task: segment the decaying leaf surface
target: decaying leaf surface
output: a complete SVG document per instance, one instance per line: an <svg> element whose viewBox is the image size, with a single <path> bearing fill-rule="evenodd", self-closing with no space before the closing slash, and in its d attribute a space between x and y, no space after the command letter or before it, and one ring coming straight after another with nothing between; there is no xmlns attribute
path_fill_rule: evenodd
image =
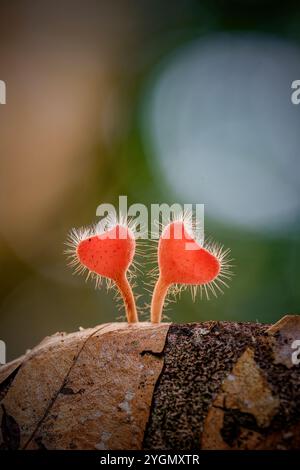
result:
<svg viewBox="0 0 300 470"><path fill-rule="evenodd" d="M300 368L292 363L291 358L292 352L291 345L296 338L300 339L300 317L288 315L282 318L279 322L266 329L265 334L257 337L251 348L245 351L223 383L219 394L214 401L208 412L205 422L201 445L203 449L294 449L299 447L300 414L299 410L300 400Z"/></svg>
<svg viewBox="0 0 300 470"><path fill-rule="evenodd" d="M201 447L204 449L216 449L214 448L226 449L230 448L230 442L226 444L226 438L224 441L224 435L226 435L226 420L230 420L228 413L230 409L231 416L231 421L234 421L234 410L241 416L244 415L252 418L255 426L263 428L268 426L279 407L280 402L278 397L274 397L268 384L259 367L254 360L254 350L247 348L235 365L230 373L223 382L220 393L212 404L205 421ZM247 442L246 449L249 445L249 439L251 436L251 446L254 440L259 442L259 435L255 435L254 429L242 431L239 436L239 443ZM216 432L217 428L220 432Z"/></svg>
<svg viewBox="0 0 300 470"><path fill-rule="evenodd" d="M299 444L300 414L300 366L294 365L290 369L283 364L274 364L273 341L268 331L270 326L255 323L204 322L199 324L171 325L167 337L165 352L165 365L155 390L150 420L145 433L144 446L148 449L192 450L199 449L295 449Z"/></svg>
<svg viewBox="0 0 300 470"><path fill-rule="evenodd" d="M270 336L273 350L274 358L274 362L277 364L283 364L289 368L293 367L292 356L293 351L292 346L295 340L300 340L300 316L294 315L286 315L279 321L268 329L268 335Z"/></svg>
<svg viewBox="0 0 300 470"><path fill-rule="evenodd" d="M231 373L227 377L222 386L223 393L223 397L220 396L218 400L219 406L226 404L226 408L237 409L244 413L250 413L255 417L259 426L264 427L268 426L279 405L279 398L273 397L272 392L254 359L254 351L248 347L235 365Z"/></svg>
<svg viewBox="0 0 300 470"><path fill-rule="evenodd" d="M23 360L20 368L10 387L2 400L1 405L0 419L3 420L4 413L8 416L13 417L20 430L20 448L24 447L30 439L40 421L44 416L59 390L78 355L87 340L97 331L104 327L102 326L94 329L90 329L68 335L63 334L57 334L46 339L26 356Z"/></svg>
<svg viewBox="0 0 300 470"><path fill-rule="evenodd" d="M256 323L208 322L185 324L108 324L68 335L59 333L46 339L22 358L0 368L0 448L5 449L160 449L176 450L215 449L300 449L300 365L288 362L288 352L292 353L290 342L298 335L299 317L287 316L272 327Z"/></svg>
<svg viewBox="0 0 300 470"><path fill-rule="evenodd" d="M205 322L195 324L171 325L168 335L165 350L165 367L155 391L151 418L146 432L144 444L147 449L162 449L192 450L200 447L205 417L210 407L221 388L223 382L247 347L253 345L255 338L264 333L266 327L260 324L220 322Z"/></svg>
<svg viewBox="0 0 300 470"><path fill-rule="evenodd" d="M163 350L169 325L157 326L149 324L128 325L127 323L103 325L91 330L86 330L70 335L55 336L44 342L23 364L2 402L2 416L12 417L20 430L20 448L74 449L97 449L104 448L115 449L140 448L148 419L154 386L163 366L163 358L159 355Z"/></svg>
<svg viewBox="0 0 300 470"><path fill-rule="evenodd" d="M26 356L24 355L8 364L2 365L0 368L0 384L1 384L6 380L13 374L15 370L19 368L20 366L24 361Z"/></svg>
<svg viewBox="0 0 300 470"><path fill-rule="evenodd" d="M106 327L91 337L83 350L47 416L31 441L29 448L36 447L36 441L42 442L46 448L81 449L137 449L141 448L145 428L148 420L153 391L157 379L162 370L163 358L157 355L163 351L168 325L158 326L147 324L129 327L125 324L114 324Z"/></svg>

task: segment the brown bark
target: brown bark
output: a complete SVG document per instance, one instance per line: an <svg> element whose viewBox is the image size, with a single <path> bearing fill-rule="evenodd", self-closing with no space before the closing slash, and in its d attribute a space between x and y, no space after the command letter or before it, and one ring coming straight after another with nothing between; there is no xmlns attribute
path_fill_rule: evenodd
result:
<svg viewBox="0 0 300 470"><path fill-rule="evenodd" d="M167 449L186 450L209 449L300 449L300 365L292 363L292 342L300 338L300 316L287 316L273 326L249 323L211 322L184 324L158 324L143 323L132 325L121 323L108 324L70 334L58 333L46 339L26 355L0 368L1 429L0 444L2 449Z"/></svg>

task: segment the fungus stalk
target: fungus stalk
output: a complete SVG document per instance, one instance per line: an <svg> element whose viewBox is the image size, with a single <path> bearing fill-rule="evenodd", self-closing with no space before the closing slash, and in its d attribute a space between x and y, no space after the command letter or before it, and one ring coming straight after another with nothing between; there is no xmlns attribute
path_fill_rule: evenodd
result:
<svg viewBox="0 0 300 470"><path fill-rule="evenodd" d="M161 276L158 279L156 284L154 288L151 305L151 321L154 323L160 323L161 321L162 313L165 300L168 291L169 285L165 282Z"/></svg>
<svg viewBox="0 0 300 470"><path fill-rule="evenodd" d="M138 318L134 297L133 292L130 285L126 275L125 273L121 278L116 280L116 285L123 299L125 307L126 315L128 323L134 323L138 322Z"/></svg>

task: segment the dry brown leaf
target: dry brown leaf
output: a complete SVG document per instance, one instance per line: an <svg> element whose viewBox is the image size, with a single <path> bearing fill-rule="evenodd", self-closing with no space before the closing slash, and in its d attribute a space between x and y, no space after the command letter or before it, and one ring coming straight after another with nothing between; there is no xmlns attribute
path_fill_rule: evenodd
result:
<svg viewBox="0 0 300 470"><path fill-rule="evenodd" d="M126 323L106 324L91 330L85 330L71 335L50 337L25 361L2 402L2 416L12 417L20 431L20 447L29 448L70 449L74 448L87 449L136 449L141 448L145 428L148 420L154 387L163 365L162 353L169 324L153 325L145 322L130 326Z"/></svg>
<svg viewBox="0 0 300 470"><path fill-rule="evenodd" d="M35 348L24 356L0 368L0 448L9 449L121 449L174 449L191 450L198 446L207 449L299 449L300 366L286 362L291 340L298 339L299 317L287 316L271 328L266 325L223 322L206 322L198 324L160 324L140 323L132 326L125 323L108 324L71 334L59 333L44 340Z"/></svg>
<svg viewBox="0 0 300 470"><path fill-rule="evenodd" d="M63 333L47 338L24 358L19 371L1 403L0 420L2 420L4 415L13 417L19 428L20 432L20 447L25 446L36 429L59 390L84 344L92 335L104 327L104 325L93 329L89 329L68 335Z"/></svg>

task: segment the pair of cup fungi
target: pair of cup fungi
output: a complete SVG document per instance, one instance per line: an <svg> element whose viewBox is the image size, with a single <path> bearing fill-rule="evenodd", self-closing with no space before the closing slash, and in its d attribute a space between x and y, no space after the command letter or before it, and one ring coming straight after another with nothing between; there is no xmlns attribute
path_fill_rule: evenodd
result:
<svg viewBox="0 0 300 470"><path fill-rule="evenodd" d="M194 298L198 287L208 296L209 290L216 297L218 292L223 293L222 287L228 287L227 281L231 278L231 267L229 255L230 249L225 250L215 243L207 243L202 246L193 238L190 228L184 219L168 223L162 231L158 244L157 254L158 274L153 292L151 306L151 323L157 323L161 321L164 304L168 291L176 286L178 292L182 288L191 287ZM102 279L106 278L109 283L115 285L123 298L128 323L138 323L138 316L133 292L128 277L128 273L133 261L136 250L136 239L133 229L125 223L116 221L109 226L104 228L100 225L87 229L73 229L69 235L66 252L70 258L70 265L75 268L75 273L83 274L87 272L87 280L90 276L96 279L96 287L100 286Z"/></svg>

